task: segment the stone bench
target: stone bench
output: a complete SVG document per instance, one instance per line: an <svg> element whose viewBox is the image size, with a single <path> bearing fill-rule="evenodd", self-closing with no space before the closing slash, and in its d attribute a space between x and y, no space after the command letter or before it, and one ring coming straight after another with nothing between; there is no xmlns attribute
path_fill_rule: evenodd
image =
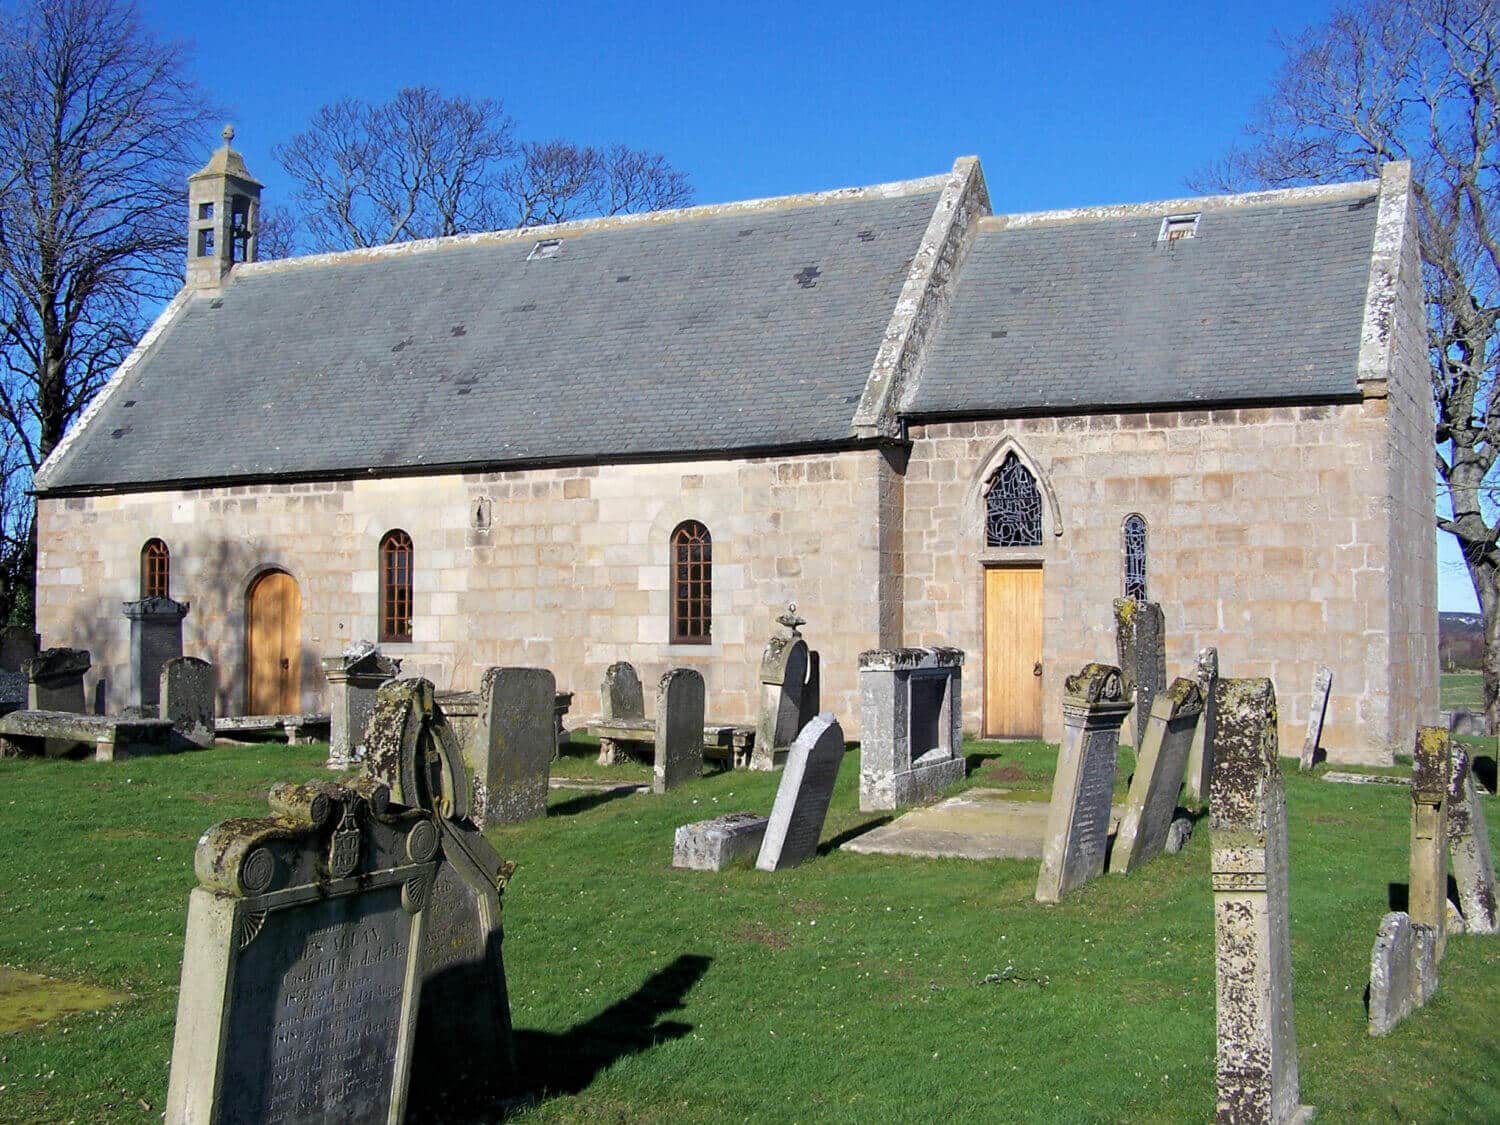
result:
<svg viewBox="0 0 1500 1125"><path fill-rule="evenodd" d="M600 740L599 764L608 765L621 764L635 755L648 757L654 754L656 731L654 719L610 719L596 718L586 726L587 732ZM720 724L705 725L703 744L705 760L723 761L727 768L747 768L755 737L755 728Z"/></svg>
<svg viewBox="0 0 1500 1125"><path fill-rule="evenodd" d="M96 716L57 711L21 710L0 717L0 748L6 756L69 757L89 748L93 748L95 759L101 761L123 760L134 755L166 752L175 748L172 725L169 721L111 716Z"/></svg>
<svg viewBox="0 0 1500 1125"><path fill-rule="evenodd" d="M240 741L255 741L267 736L271 737L282 736L289 746L327 739L331 731L331 716L327 714L297 714L218 717L215 721L215 737Z"/></svg>

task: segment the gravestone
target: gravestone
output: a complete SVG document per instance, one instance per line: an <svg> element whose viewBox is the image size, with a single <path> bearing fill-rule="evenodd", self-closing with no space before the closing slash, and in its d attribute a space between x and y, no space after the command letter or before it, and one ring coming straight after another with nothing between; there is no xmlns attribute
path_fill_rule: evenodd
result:
<svg viewBox="0 0 1500 1125"><path fill-rule="evenodd" d="M1206 803L1213 766L1213 740L1216 717L1214 705L1214 687L1218 678L1218 660L1216 648L1208 647L1199 651L1196 668L1196 680L1203 703L1189 751L1186 781L1186 794L1193 803L1200 806Z"/></svg>
<svg viewBox="0 0 1500 1125"><path fill-rule="evenodd" d="M151 597L123 604L123 612L130 622L130 648L131 680L129 706L150 709L159 703L159 682L161 666L168 660L183 655L182 622L189 609L189 603L180 603L168 597Z"/></svg>
<svg viewBox="0 0 1500 1125"><path fill-rule="evenodd" d="M0 628L0 671L17 674L21 673L23 663L35 657L40 652L40 636L28 626L13 625Z"/></svg>
<svg viewBox="0 0 1500 1125"><path fill-rule="evenodd" d="M1478 788L1473 778L1468 751L1460 746L1454 752L1447 802L1447 838L1449 854L1466 933L1492 934L1500 930L1500 919L1497 915L1495 876L1488 831Z"/></svg>
<svg viewBox="0 0 1500 1125"><path fill-rule="evenodd" d="M89 651L66 648L50 648L41 651L37 656L23 663L22 669L27 681L27 709L79 713L85 713L85 696L83 678L92 664Z"/></svg>
<svg viewBox="0 0 1500 1125"><path fill-rule="evenodd" d="M1371 954L1368 1006L1368 1031L1371 1036L1385 1036L1416 1007L1416 995L1413 978L1413 928L1408 914L1404 912L1391 912L1382 917Z"/></svg>
<svg viewBox="0 0 1500 1125"><path fill-rule="evenodd" d="M431 899L440 837L430 812L391 806L388 788L368 778L347 787L331 783L279 784L270 791L271 817L225 820L200 838L194 862L199 884L191 893L166 1113L167 1122L402 1121L423 979L420 971L424 913Z"/></svg>
<svg viewBox="0 0 1500 1125"><path fill-rule="evenodd" d="M702 774L704 743L705 685L702 675L694 669L676 668L665 673L659 682L656 703L655 754L652 791L659 794Z"/></svg>
<svg viewBox="0 0 1500 1125"><path fill-rule="evenodd" d="M1309 770L1315 764L1328 704L1332 683L1332 670L1324 666L1319 666L1315 675L1307 729L1300 758L1300 769Z"/></svg>
<svg viewBox="0 0 1500 1125"><path fill-rule="evenodd" d="M176 657L162 665L160 691L160 717L171 723L177 733L198 746L209 746L214 742L216 714L216 679L214 666L209 662L193 657Z"/></svg>
<svg viewBox="0 0 1500 1125"><path fill-rule="evenodd" d="M678 827L674 836L673 867L696 870L721 871L742 857L755 857L761 847L769 821L767 817L747 812L738 812Z"/></svg>
<svg viewBox="0 0 1500 1125"><path fill-rule="evenodd" d="M822 713L804 728L789 749L768 825L756 864L761 871L777 871L798 865L816 852L839 769L845 752L843 731L831 713Z"/></svg>
<svg viewBox="0 0 1500 1125"><path fill-rule="evenodd" d="M1216 684L1217 722L1216 762L1210 786L1210 825L1216 940L1217 1043L1216 1062L1217 1120L1221 1122L1286 1122L1304 1120L1313 1112L1300 1104L1289 935L1287 826L1283 782L1279 764L1275 696L1270 679L1226 679Z"/></svg>
<svg viewBox="0 0 1500 1125"><path fill-rule="evenodd" d="M1121 597L1113 602L1119 665L1126 696L1135 703L1133 748L1140 750L1155 693L1167 687L1164 615L1160 604Z"/></svg>
<svg viewBox="0 0 1500 1125"><path fill-rule="evenodd" d="M1126 808L1110 855L1109 872L1124 875L1164 851L1176 809L1187 757L1204 703L1196 682L1178 677L1166 691L1156 695L1131 784Z"/></svg>
<svg viewBox="0 0 1500 1125"><path fill-rule="evenodd" d="M1436 959L1441 962L1446 944L1447 876L1447 801L1452 769L1450 740L1446 729L1438 727L1423 727L1418 730L1414 748L1411 787L1410 875L1408 891L1408 911L1414 924L1430 926L1434 930Z"/></svg>
<svg viewBox="0 0 1500 1125"><path fill-rule="evenodd" d="M1120 669L1093 662L1065 680L1063 702L1064 730L1046 822L1041 865L1035 896L1038 902L1056 903L1071 890L1104 871L1121 726L1133 704L1125 695Z"/></svg>
<svg viewBox="0 0 1500 1125"><path fill-rule="evenodd" d="M894 809L922 801L965 777L966 767L962 744L961 668L965 657L962 650L950 648L899 648L861 652L859 659L861 728L859 808L863 811Z"/></svg>
<svg viewBox="0 0 1500 1125"><path fill-rule="evenodd" d="M759 673L760 689L759 715L749 769L772 770L784 757L787 749L819 706L820 682L818 655L810 651L799 629L806 620L798 615L793 603L775 620L786 629L786 634L773 636L764 649Z"/></svg>
<svg viewBox="0 0 1500 1125"><path fill-rule="evenodd" d="M320 664L330 686L330 709L331 717L328 768L340 770L348 769L364 758L364 736L374 706L375 694L381 684L399 674L401 661L384 655L369 641L357 641L337 656L322 658Z"/></svg>
<svg viewBox="0 0 1500 1125"><path fill-rule="evenodd" d="M636 671L630 663L621 661L609 665L601 688L601 719L591 729L597 731L600 743L598 765L620 765L631 761L629 746L651 740L653 727L645 720L642 686Z"/></svg>
<svg viewBox="0 0 1500 1125"><path fill-rule="evenodd" d="M508 667L486 669L481 681L479 741L473 748L475 759L468 763L474 780L473 821L481 828L494 824L512 824L545 815L551 764L556 750L555 713L555 679L550 671L540 668Z"/></svg>

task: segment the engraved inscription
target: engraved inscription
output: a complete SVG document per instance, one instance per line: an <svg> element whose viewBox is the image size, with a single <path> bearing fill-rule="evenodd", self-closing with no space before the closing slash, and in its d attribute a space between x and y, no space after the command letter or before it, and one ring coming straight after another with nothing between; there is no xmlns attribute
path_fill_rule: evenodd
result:
<svg viewBox="0 0 1500 1125"><path fill-rule="evenodd" d="M1070 837L1066 850L1065 877L1071 885L1073 878L1080 882L1099 871L1106 848L1111 814L1111 802L1116 770L1117 733L1113 730L1097 730L1089 732L1075 798Z"/></svg>
<svg viewBox="0 0 1500 1125"><path fill-rule="evenodd" d="M825 755L813 754L808 760L797 800L793 809L782 850L783 859L799 860L812 854L816 851L842 757L842 745L835 754Z"/></svg>

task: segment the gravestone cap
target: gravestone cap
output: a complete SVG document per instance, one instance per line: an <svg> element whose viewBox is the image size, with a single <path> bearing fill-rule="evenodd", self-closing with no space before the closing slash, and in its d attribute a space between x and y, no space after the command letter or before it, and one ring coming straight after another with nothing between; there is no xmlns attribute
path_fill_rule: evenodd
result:
<svg viewBox="0 0 1500 1125"><path fill-rule="evenodd" d="M1202 691L1198 683L1184 677L1179 677L1173 681L1166 691L1157 695L1153 705L1153 710L1160 709L1163 717L1170 721L1199 714L1203 710L1204 700Z"/></svg>
<svg viewBox="0 0 1500 1125"><path fill-rule="evenodd" d="M798 614L796 602L788 603L786 612L776 618L777 622L787 629L791 638L801 637L800 626L807 623L807 620Z"/></svg>
<svg viewBox="0 0 1500 1125"><path fill-rule="evenodd" d="M1440 803L1448 792L1451 770L1451 745L1448 733L1443 727L1421 727L1418 733L1414 747L1411 787L1413 800L1419 803L1430 804Z"/></svg>
<svg viewBox="0 0 1500 1125"><path fill-rule="evenodd" d="M325 672L342 673L349 676L380 676L384 678L394 678L400 674L401 659L385 656L372 642L362 640L352 643L336 656L322 658L320 663Z"/></svg>
<svg viewBox="0 0 1500 1125"><path fill-rule="evenodd" d="M867 650L859 654L858 662L860 670L903 670L956 667L964 664L965 652L960 648L936 646L932 647L913 647Z"/></svg>
<svg viewBox="0 0 1500 1125"><path fill-rule="evenodd" d="M137 619L163 617L184 618L189 611L190 602L178 602L168 597L155 596L122 603L124 615L128 618Z"/></svg>
<svg viewBox="0 0 1500 1125"><path fill-rule="evenodd" d="M32 681L55 677L83 676L91 667L91 657L89 651L62 647L44 649L35 657L22 663L22 672Z"/></svg>
<svg viewBox="0 0 1500 1125"><path fill-rule="evenodd" d="M1064 695L1067 701L1079 705L1091 705L1101 703L1119 703L1125 701L1121 673L1118 667L1096 662L1087 664L1076 674L1066 677L1064 684Z"/></svg>
<svg viewBox="0 0 1500 1125"><path fill-rule="evenodd" d="M788 666L797 652L807 653L808 646L800 634L785 636L774 636L768 641L764 651L760 668L760 682L781 685L786 682ZM804 668L807 661L804 656Z"/></svg>

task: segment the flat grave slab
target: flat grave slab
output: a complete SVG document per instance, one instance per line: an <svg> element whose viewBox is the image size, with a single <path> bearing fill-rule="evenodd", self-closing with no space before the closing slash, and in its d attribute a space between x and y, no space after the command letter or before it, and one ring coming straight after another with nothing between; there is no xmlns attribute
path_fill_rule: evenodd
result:
<svg viewBox="0 0 1500 1125"><path fill-rule="evenodd" d="M1329 771L1321 775L1321 780L1334 783L1347 784L1361 784L1409 786L1411 781L1408 776L1363 773L1348 771Z"/></svg>
<svg viewBox="0 0 1500 1125"><path fill-rule="evenodd" d="M253 741L266 737L283 737L287 743L292 745L330 737L332 721L330 714L305 713L293 714L245 716L220 716L215 721L215 738Z"/></svg>
<svg viewBox="0 0 1500 1125"><path fill-rule="evenodd" d="M115 992L85 983L49 977L0 966L0 1035L43 1024L68 1015L105 1008L130 998L127 994Z"/></svg>
<svg viewBox="0 0 1500 1125"><path fill-rule="evenodd" d="M172 722L165 720L86 715L71 712L21 710L0 717L0 745L10 754L67 757L92 748L96 760L107 761L127 758L133 754L162 753L174 748Z"/></svg>
<svg viewBox="0 0 1500 1125"><path fill-rule="evenodd" d="M931 806L915 809L842 845L842 850L863 854L907 855L920 858L1005 859L1041 859L1050 804L1046 794L1039 793L1036 799L1017 799L1009 789L975 788ZM1112 806L1110 830L1116 830L1124 808L1123 804Z"/></svg>

